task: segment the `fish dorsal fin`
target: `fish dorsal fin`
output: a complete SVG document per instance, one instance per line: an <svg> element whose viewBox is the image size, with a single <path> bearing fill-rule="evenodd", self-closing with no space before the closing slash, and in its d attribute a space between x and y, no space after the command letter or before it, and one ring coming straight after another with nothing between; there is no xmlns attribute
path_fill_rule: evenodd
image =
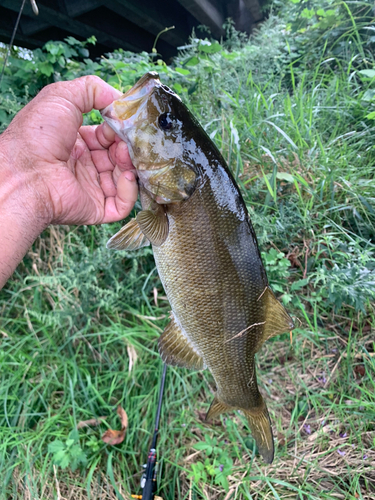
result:
<svg viewBox="0 0 375 500"><path fill-rule="evenodd" d="M168 235L169 229L168 219L162 207L160 206L155 210L145 210L138 213L136 219L139 226L142 232L148 239L153 245L158 246L162 245L165 241Z"/></svg>
<svg viewBox="0 0 375 500"><path fill-rule="evenodd" d="M184 334L182 330L178 325L172 312L170 323L166 327L158 342L158 347L162 360L169 365L188 368L194 370L201 370L205 368L204 362L201 356L197 352Z"/></svg>
<svg viewBox="0 0 375 500"><path fill-rule="evenodd" d="M205 418L207 420L209 420L218 416L223 413L232 409L234 409L233 408L220 401L217 396L215 396L213 401L212 402Z"/></svg>
<svg viewBox="0 0 375 500"><path fill-rule="evenodd" d="M262 300L265 308L265 317L263 329L263 332L256 345L255 352L259 350L265 341L274 336L292 330L294 327L293 321L281 303L276 298L271 289L268 286L261 295L258 300Z"/></svg>
<svg viewBox="0 0 375 500"><path fill-rule="evenodd" d="M107 243L106 247L110 249L121 250L136 250L142 247L149 245L150 241L146 237L141 230L138 224L136 219L133 219L124 226L113 236L110 239Z"/></svg>

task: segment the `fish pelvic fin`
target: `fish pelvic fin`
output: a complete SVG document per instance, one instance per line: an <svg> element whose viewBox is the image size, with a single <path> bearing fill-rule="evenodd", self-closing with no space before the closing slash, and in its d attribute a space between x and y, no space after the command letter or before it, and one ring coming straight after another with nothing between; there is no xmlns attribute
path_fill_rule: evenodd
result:
<svg viewBox="0 0 375 500"><path fill-rule="evenodd" d="M136 219L132 219L124 226L113 236L109 240L106 245L108 249L121 250L129 250L127 251L136 250L144 246L148 246L150 242L141 230Z"/></svg>
<svg viewBox="0 0 375 500"><path fill-rule="evenodd" d="M168 237L169 230L169 226L168 219L164 210L162 206L158 205L155 210L144 210L138 213L136 219L140 229L145 236L153 245L158 246L162 245Z"/></svg>
<svg viewBox="0 0 375 500"><path fill-rule="evenodd" d="M255 347L255 353L259 350L265 341L274 336L292 330L294 327L294 323L282 304L280 302L275 296L271 289L268 286L261 295L258 300L262 300L264 302L265 310L265 320L263 328L263 332Z"/></svg>
<svg viewBox="0 0 375 500"><path fill-rule="evenodd" d="M213 401L212 402L205 418L205 420L209 420L214 418L225 412L229 411L234 409L234 408L224 403L216 396L215 396Z"/></svg>
<svg viewBox="0 0 375 500"><path fill-rule="evenodd" d="M190 342L176 320L172 312L170 322L166 327L158 342L158 348L162 359L167 365L182 367L194 370L202 370L206 367L203 359Z"/></svg>
<svg viewBox="0 0 375 500"><path fill-rule="evenodd" d="M243 410L246 417L253 436L256 442L258 450L265 462L272 463L274 456L274 445L271 425L267 407L263 399L260 407L249 410Z"/></svg>

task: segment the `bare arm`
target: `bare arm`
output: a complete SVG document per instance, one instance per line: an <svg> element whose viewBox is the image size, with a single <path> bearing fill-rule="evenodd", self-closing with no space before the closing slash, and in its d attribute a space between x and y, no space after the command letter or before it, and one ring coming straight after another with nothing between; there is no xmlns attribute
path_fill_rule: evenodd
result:
<svg viewBox="0 0 375 500"><path fill-rule="evenodd" d="M126 145L117 138L112 130L105 123L98 126L82 127L82 113L103 108L115 99L119 93L99 78L88 76L68 82L61 82L47 86L26 106L18 113L4 133L0 135L0 290L38 235L50 224L98 224L121 220L129 214L137 198L138 191L134 170L129 157Z"/></svg>

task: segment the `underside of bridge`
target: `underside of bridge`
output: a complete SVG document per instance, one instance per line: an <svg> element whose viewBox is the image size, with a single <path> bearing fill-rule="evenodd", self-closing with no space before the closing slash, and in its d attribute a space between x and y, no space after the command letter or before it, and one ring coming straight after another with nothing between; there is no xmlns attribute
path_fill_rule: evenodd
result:
<svg viewBox="0 0 375 500"><path fill-rule="evenodd" d="M156 47L165 59L177 54L177 48L187 43L193 28L197 29L201 25L207 26L215 38L219 39L224 35L223 24L230 16L233 20L237 29L248 33L263 19L262 0L164 0L160 1L150 0L36 0L39 11L38 15L34 14L30 0L26 0L15 39L13 44L32 49L40 47L49 40L58 40L70 36L83 40L95 34L97 45L89 50L92 56L98 56L117 48L136 52L151 51L157 34L166 27L175 26L175 29L162 34ZM23 0L0 0L0 42L9 43Z"/></svg>

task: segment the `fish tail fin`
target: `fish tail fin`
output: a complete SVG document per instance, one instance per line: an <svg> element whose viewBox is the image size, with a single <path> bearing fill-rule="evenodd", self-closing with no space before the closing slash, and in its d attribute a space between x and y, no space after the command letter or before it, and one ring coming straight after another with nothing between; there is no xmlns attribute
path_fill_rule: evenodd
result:
<svg viewBox="0 0 375 500"><path fill-rule="evenodd" d="M271 425L267 407L264 401L262 399L262 404L259 408L255 408L251 410L243 410L251 430L253 436L256 442L259 453L268 464L272 463L274 456L274 445Z"/></svg>
<svg viewBox="0 0 375 500"><path fill-rule="evenodd" d="M216 396L215 396L213 401L212 402L205 418L205 420L208 420L216 417L223 413L232 409L234 408L226 404L219 400L220 399Z"/></svg>

